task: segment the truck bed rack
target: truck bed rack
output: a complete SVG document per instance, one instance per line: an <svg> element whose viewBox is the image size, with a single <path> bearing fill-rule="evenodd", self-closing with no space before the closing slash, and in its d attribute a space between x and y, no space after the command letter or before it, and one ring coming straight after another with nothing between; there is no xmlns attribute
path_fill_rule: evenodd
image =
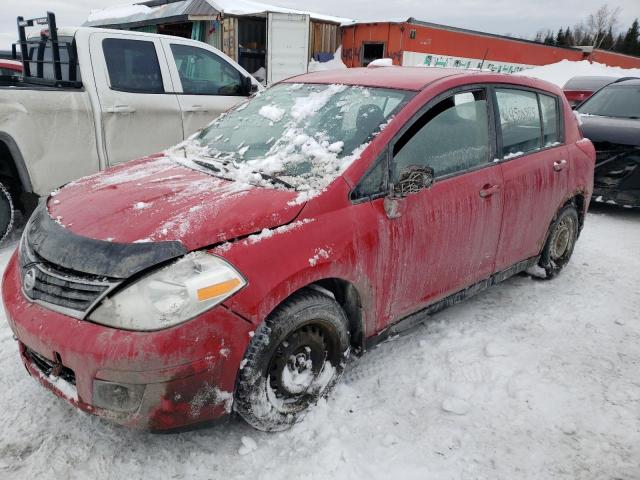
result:
<svg viewBox="0 0 640 480"><path fill-rule="evenodd" d="M67 87L78 88L82 87L82 82L78 80L77 59L75 45L71 42L59 42L55 13L47 11L47 16L30 19L25 19L21 16L17 17L18 36L19 40L12 48L15 60L17 57L16 45L20 47L21 59L23 66L23 81L27 83L58 87ZM49 35L42 34L39 40L27 40L26 27L32 27L37 25L48 26ZM53 65L54 79L44 77L44 66L48 64ZM44 59L45 49L51 43L52 60ZM60 49L61 45L66 48L68 55L68 60L61 60ZM37 58L31 58L29 50L31 46L37 48ZM68 65L68 79L63 79L62 65ZM33 63L36 65L36 72L31 72Z"/></svg>

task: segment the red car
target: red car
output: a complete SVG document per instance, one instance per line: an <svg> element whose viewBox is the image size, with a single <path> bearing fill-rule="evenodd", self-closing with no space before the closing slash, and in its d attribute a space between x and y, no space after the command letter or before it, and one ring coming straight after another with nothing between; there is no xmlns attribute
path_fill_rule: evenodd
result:
<svg viewBox="0 0 640 480"><path fill-rule="evenodd" d="M575 107L589 98L598 90L616 81L617 77L601 76L576 76L568 80L563 87L564 93L571 107Z"/></svg>
<svg viewBox="0 0 640 480"><path fill-rule="evenodd" d="M6 60L0 59L0 77L5 76L20 76L22 73L22 64L19 62L11 60Z"/></svg>
<svg viewBox="0 0 640 480"><path fill-rule="evenodd" d="M25 366L33 378L80 409L126 425L161 430L187 426L237 412L254 427L268 431L286 429L337 382L350 354L356 354L424 320L427 316L537 264L552 278L568 263L591 199L595 153L591 142L581 137L576 119L560 89L542 81L521 77L443 69L383 67L319 72L288 79L217 119L197 136L172 149L72 183L53 193L31 218L4 275L2 298Z"/></svg>

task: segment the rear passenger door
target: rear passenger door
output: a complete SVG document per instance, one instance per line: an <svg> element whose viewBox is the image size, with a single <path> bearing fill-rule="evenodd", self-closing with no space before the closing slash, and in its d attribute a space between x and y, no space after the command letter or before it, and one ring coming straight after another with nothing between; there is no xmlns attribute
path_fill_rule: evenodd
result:
<svg viewBox="0 0 640 480"><path fill-rule="evenodd" d="M494 91L497 125L499 154L498 158L504 183L504 198L505 206L496 265L496 270L501 271L520 261L534 257L540 253L551 221L566 198L569 181L569 166L564 138L560 99L553 95L527 89L496 87Z"/></svg>
<svg viewBox="0 0 640 480"><path fill-rule="evenodd" d="M220 52L205 45L199 47L181 39L171 40L163 39L162 43L169 63L169 67L181 109L184 134L187 137L207 125L221 113L242 101L247 99L247 95L243 92L242 79L250 75L238 65Z"/></svg>
<svg viewBox="0 0 640 480"><path fill-rule="evenodd" d="M173 89L166 60L159 39L153 37L96 32L91 35L90 48L96 85L100 104L103 142L109 165L113 165L160 151L183 140L183 132L180 105Z"/></svg>
<svg viewBox="0 0 640 480"><path fill-rule="evenodd" d="M387 218L382 227L380 244L386 246L381 254L389 256L382 288L392 288L393 294L389 312L390 319L399 319L432 303L488 277L493 273L503 209L501 168L493 162L493 132L487 90L482 87L471 87L447 93L433 100L406 128L391 145L390 181L396 185L410 166L422 166L434 168L435 181L432 187L407 196L401 200L401 214L396 218ZM380 208L382 200L376 200Z"/></svg>

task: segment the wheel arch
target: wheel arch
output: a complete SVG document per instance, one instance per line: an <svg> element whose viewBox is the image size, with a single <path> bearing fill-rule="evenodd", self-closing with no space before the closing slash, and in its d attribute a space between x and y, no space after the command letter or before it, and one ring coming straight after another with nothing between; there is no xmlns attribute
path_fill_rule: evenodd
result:
<svg viewBox="0 0 640 480"><path fill-rule="evenodd" d="M0 178L8 178L11 183L6 186L22 209L29 209L33 204L26 199L34 196L33 188L30 176L23 156L18 146L13 137L4 132L0 132Z"/></svg>

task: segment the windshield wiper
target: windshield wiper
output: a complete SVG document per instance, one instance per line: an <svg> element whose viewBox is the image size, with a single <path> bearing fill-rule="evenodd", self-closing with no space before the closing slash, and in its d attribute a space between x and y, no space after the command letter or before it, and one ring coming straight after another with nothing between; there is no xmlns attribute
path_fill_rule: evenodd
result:
<svg viewBox="0 0 640 480"><path fill-rule="evenodd" d="M275 184L279 184L289 189L295 189L295 187L289 183L275 176L264 173L264 172L257 171L252 173L256 173L262 177L263 179L268 180Z"/></svg>

